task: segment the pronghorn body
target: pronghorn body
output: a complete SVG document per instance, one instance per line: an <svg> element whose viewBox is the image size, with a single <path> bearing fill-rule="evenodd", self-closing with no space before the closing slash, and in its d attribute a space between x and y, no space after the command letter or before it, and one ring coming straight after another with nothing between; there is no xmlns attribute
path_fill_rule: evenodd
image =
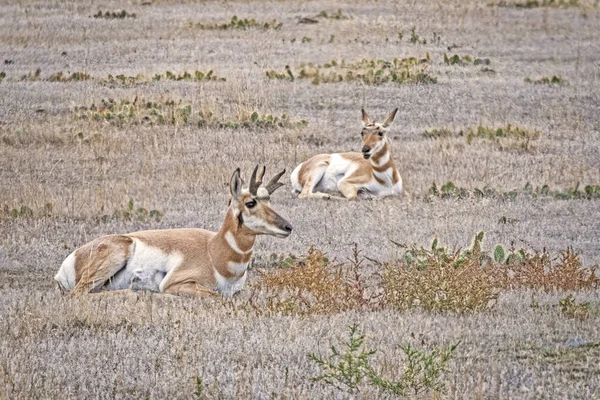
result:
<svg viewBox="0 0 600 400"><path fill-rule="evenodd" d="M283 173L279 174L264 188L260 187L264 168L258 182L255 181L256 168L248 190L243 190L239 170L234 173L230 186L232 198L223 224L217 233L201 229L177 229L142 231L128 234L103 236L79 248L67 257L55 277L62 290L73 290L77 292L92 292L104 290L142 289L170 293L188 293L202 295L219 293L225 296L231 296L242 288L246 280L248 263L249 264L257 235L266 234L281 237L288 237L292 229L288 223L270 208L269 195L282 184L276 181Z"/></svg>
<svg viewBox="0 0 600 400"><path fill-rule="evenodd" d="M362 111L364 127L362 132L363 144L362 153L352 152L316 155L296 167L290 177L293 189L299 198L324 198L328 199L332 197L329 193L339 191L346 199L355 199L361 193L371 197L382 197L398 195L402 193L402 180L392 158L385 132L392 122L398 109L395 109L387 118L384 123L380 124L370 121L364 110Z"/></svg>

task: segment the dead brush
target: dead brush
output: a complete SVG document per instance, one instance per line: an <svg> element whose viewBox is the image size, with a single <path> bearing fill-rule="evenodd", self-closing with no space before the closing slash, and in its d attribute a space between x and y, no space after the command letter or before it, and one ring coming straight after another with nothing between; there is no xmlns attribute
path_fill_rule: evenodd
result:
<svg viewBox="0 0 600 400"><path fill-rule="evenodd" d="M507 289L527 288L546 292L559 291L577 291L595 289L600 288L600 279L593 268L583 267L579 256L570 248L560 251L557 261L553 262L549 254L545 251L530 254L523 251L513 252L513 254L520 254L518 262L507 260L507 265L494 268L494 277L501 285Z"/></svg>
<svg viewBox="0 0 600 400"><path fill-rule="evenodd" d="M283 268L261 273L260 281L255 285L251 300L252 307L260 313L264 311L297 315L338 313L349 310L368 308L370 302L365 297L365 285L358 271L359 264L353 262L350 266L328 259L327 255L311 246L305 256L288 260ZM357 261L359 253L355 253Z"/></svg>
<svg viewBox="0 0 600 400"><path fill-rule="evenodd" d="M384 303L388 306L402 311L418 307L428 311L441 312L473 312L485 310L494 305L501 291L501 287L494 281L491 271L486 268L481 268L487 259L480 249L480 244L483 234L478 234L471 249L464 252L457 250L451 251L443 247L437 247L437 239L434 239L431 249L418 248L414 246L408 247L403 259L398 262L389 262L384 264L384 271L382 279L384 290Z"/></svg>

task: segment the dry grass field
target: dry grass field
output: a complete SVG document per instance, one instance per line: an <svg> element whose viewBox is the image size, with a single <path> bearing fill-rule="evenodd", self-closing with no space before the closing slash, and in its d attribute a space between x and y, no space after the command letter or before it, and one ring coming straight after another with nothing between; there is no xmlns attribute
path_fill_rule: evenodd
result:
<svg viewBox="0 0 600 400"><path fill-rule="evenodd" d="M443 391L405 391L408 397L470 399L588 399L600 397L600 294L597 283L581 283L574 276L578 268L596 268L600 260L600 9L596 1L542 0L470 1L235 1L135 0L123 2L8 0L0 4L0 399L73 398L254 398L258 399L377 398L395 397L364 379L354 391L310 380L323 372L307 354L329 355L330 345L346 338L352 323L364 334L372 367L391 380L406 375L405 344L427 352L459 343L440 380ZM256 163L266 164L269 174L286 167L285 186L273 197L273 207L295 226L289 239L259 238L247 287L231 300L140 293L61 296L52 278L66 255L84 243L103 234L176 227L218 228L226 212L229 176L237 166L248 175ZM288 173L301 161L320 152L360 151L361 107L380 120L396 106L400 109L390 132L392 151L406 188L402 197L375 201L307 201L291 196ZM485 271L505 271L506 261L485 264L497 244L527 251L521 283L501 283ZM435 236L467 266L443 269L440 252L418 253L430 248ZM530 272L542 259L567 271L549 278ZM427 269L413 268L400 242L429 262ZM311 246L327 254L328 261L300 260ZM479 231L485 232L481 249L460 255ZM560 255L569 248L580 258L561 260ZM422 293L432 285L434 301ZM359 266L353 259L354 245L359 251Z"/></svg>

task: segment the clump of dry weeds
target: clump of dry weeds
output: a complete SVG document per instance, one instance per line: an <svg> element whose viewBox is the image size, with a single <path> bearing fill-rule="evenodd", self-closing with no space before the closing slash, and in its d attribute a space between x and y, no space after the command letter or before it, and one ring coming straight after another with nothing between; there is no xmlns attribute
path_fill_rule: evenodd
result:
<svg viewBox="0 0 600 400"><path fill-rule="evenodd" d="M260 281L254 288L252 302L254 309L291 314L324 314L341 312L354 309L365 308L370 303L365 297L364 282L358 271L359 263L353 263L349 266L334 260L329 260L325 253L310 246L305 256L294 259L287 259L283 268L261 273Z"/></svg>
<svg viewBox="0 0 600 400"><path fill-rule="evenodd" d="M471 312L484 310L494 305L502 289L492 278L492 272L482 266L487 260L483 256L480 246L483 236L481 232L476 236L471 250L463 252L459 250L450 251L444 247L437 247L437 239L434 240L430 250L413 246L409 247L401 261L397 262L386 262L382 282L384 289L386 305L399 310L407 310L416 306L428 311L445 312Z"/></svg>
<svg viewBox="0 0 600 400"><path fill-rule="evenodd" d="M525 288L546 292L557 291L576 291L596 289L600 286L600 279L596 274L595 270L582 265L580 257L570 248L560 252L558 257L554 262L549 254L545 251L530 254L521 250L512 254L517 254L516 259L507 258L505 265L501 264L496 265L494 269L494 276L502 286L508 289Z"/></svg>
<svg viewBox="0 0 600 400"><path fill-rule="evenodd" d="M430 249L415 246L397 245L407 250L400 259L385 262L369 259L374 265L376 271L368 275L362 265L365 260L355 246L352 259L347 263L329 260L323 252L311 247L304 257L288 258L280 262L281 268L260 272L261 276L254 288L250 303L252 308L259 313L270 312L289 314L326 314L354 310L371 310L389 308L404 311L415 308L436 312L479 312L492 308L502 293L513 289L526 288L536 291L578 291L598 288L600 280L593 269L583 267L578 255L570 249L560 252L559 261L553 263L547 251L529 253L521 249L507 252L498 244L492 255L482 249L484 232L480 232L474 237L471 247L466 250L455 249L439 246L435 238Z"/></svg>

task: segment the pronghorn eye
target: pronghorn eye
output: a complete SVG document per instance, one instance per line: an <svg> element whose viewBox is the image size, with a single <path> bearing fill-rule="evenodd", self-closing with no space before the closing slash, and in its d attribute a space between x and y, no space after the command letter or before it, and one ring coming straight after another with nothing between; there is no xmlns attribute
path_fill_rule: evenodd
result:
<svg viewBox="0 0 600 400"><path fill-rule="evenodd" d="M383 136L384 132L382 131L378 131L378 135L381 136Z"/></svg>
<svg viewBox="0 0 600 400"><path fill-rule="evenodd" d="M255 207L257 203L256 202L255 200L252 200L250 201L246 203L245 202L246 207L250 209L251 208Z"/></svg>

